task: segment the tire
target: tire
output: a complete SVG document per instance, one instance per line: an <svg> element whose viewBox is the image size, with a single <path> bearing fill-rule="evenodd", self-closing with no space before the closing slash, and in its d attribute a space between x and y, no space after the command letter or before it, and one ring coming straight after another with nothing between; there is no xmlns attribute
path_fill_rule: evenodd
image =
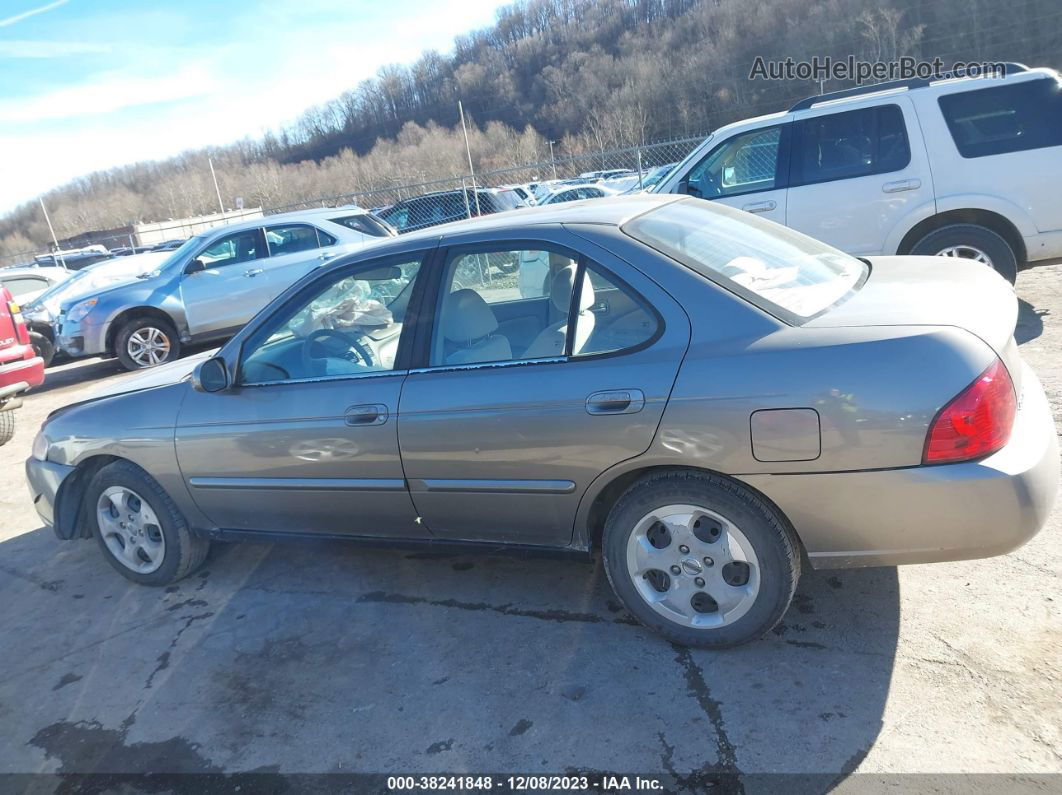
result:
<svg viewBox="0 0 1062 795"><path fill-rule="evenodd" d="M122 365L128 370L138 370L175 360L180 356L180 341L175 329L170 322L153 317L141 317L132 320L123 325L115 337L114 352ZM165 350L153 355L150 351L146 351L139 356L135 356L136 342L144 339L155 341L161 346L165 346ZM134 345L129 344L134 339Z"/></svg>
<svg viewBox="0 0 1062 795"><path fill-rule="evenodd" d="M1016 281L1018 260L1015 251L1003 237L990 229L974 224L953 224L936 230L925 236L913 246L910 253L914 255L945 256L963 256L962 250L983 255L983 259L974 259L990 266L1013 285ZM950 254L943 254L948 251L957 252Z"/></svg>
<svg viewBox="0 0 1062 795"><path fill-rule="evenodd" d="M0 410L0 447L8 442L13 438L15 431L15 409L8 410Z"/></svg>
<svg viewBox="0 0 1062 795"><path fill-rule="evenodd" d="M610 511L603 531L602 548L606 574L617 596L640 622L675 644L716 649L730 648L760 638L774 627L788 609L800 575L801 560L798 542L787 520L755 493L729 478L700 472L670 471L640 479L623 494ZM631 562L645 549L656 568L643 574ZM679 508L665 524L657 518ZM655 608L644 594L651 594Z"/></svg>
<svg viewBox="0 0 1062 795"><path fill-rule="evenodd" d="M35 353L43 359L45 368L50 365L55 356L55 347L51 340L38 332L30 331L29 334L30 343Z"/></svg>
<svg viewBox="0 0 1062 795"><path fill-rule="evenodd" d="M118 461L101 468L91 480L85 494L84 509L103 555L118 572L135 583L151 586L165 586L190 575L203 563L209 550L209 540L193 532L173 501L160 485L141 468L127 461ZM129 556L123 556L119 550L131 549ZM125 533L130 533L131 541L126 540Z"/></svg>

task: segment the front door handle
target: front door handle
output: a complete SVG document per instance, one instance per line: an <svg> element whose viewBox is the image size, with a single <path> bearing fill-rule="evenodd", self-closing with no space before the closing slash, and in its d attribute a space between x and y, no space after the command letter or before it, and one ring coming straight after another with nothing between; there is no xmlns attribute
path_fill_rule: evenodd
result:
<svg viewBox="0 0 1062 795"><path fill-rule="evenodd" d="M387 420L389 415L387 407L381 404L366 404L352 406L347 409L344 416L345 423L349 426L383 425Z"/></svg>
<svg viewBox="0 0 1062 795"><path fill-rule="evenodd" d="M747 204L742 207L742 210L751 213L759 213L772 211L777 208L777 203L772 200L763 201Z"/></svg>
<svg viewBox="0 0 1062 795"><path fill-rule="evenodd" d="M256 268L254 269L250 269L244 272L244 277L254 277L263 272L263 268Z"/></svg>
<svg viewBox="0 0 1062 795"><path fill-rule="evenodd" d="M588 396L586 403L586 411L592 415L615 414L629 414L638 412L644 407L645 401L644 395L640 389L623 389L596 392Z"/></svg>
<svg viewBox="0 0 1062 795"><path fill-rule="evenodd" d="M921 185L921 181L916 178L900 180L885 183L882 187L883 192L888 193L894 193L920 189Z"/></svg>
<svg viewBox="0 0 1062 795"><path fill-rule="evenodd" d="M323 252L318 255L319 259L323 261L333 258L338 255L338 252Z"/></svg>

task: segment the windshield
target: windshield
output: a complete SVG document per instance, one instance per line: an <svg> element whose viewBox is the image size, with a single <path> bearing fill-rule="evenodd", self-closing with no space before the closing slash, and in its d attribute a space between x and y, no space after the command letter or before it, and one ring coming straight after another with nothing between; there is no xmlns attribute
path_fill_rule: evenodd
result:
<svg viewBox="0 0 1062 795"><path fill-rule="evenodd" d="M843 300L858 289L868 272L868 266L862 261L788 228L720 204L692 198L669 203L638 217L621 227L625 233L738 294L769 312L795 322L807 320Z"/></svg>
<svg viewBox="0 0 1062 795"><path fill-rule="evenodd" d="M150 252L142 254L115 258L95 264L75 273L68 279L48 289L27 305L27 310L45 306L55 315L61 303L92 295L102 289L135 279L140 276L158 269L169 260L171 252Z"/></svg>

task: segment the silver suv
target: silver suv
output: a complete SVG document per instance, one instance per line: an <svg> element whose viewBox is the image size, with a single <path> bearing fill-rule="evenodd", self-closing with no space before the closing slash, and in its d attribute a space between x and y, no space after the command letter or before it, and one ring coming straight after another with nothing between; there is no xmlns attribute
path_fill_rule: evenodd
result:
<svg viewBox="0 0 1062 795"><path fill-rule="evenodd" d="M302 211L257 218L211 230L190 238L156 268L125 283L109 286L92 295L81 294L60 306L55 325L57 347L68 356L115 355L126 369L134 370L156 365L178 358L182 344L224 339L232 335L275 296L314 268L336 257L397 234L391 227L357 206Z"/></svg>

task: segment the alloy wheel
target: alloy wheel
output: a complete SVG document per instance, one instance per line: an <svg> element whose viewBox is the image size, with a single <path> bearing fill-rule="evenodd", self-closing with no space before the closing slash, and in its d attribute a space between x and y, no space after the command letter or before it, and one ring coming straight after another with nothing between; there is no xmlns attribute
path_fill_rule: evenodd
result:
<svg viewBox="0 0 1062 795"><path fill-rule="evenodd" d="M937 252L936 256L960 258L973 260L986 265L990 267L994 267L992 260L984 251L975 247L967 245L956 245L947 247Z"/></svg>
<svg viewBox="0 0 1062 795"><path fill-rule="evenodd" d="M165 555L165 538L156 515L148 503L135 492L122 486L111 486L102 492L97 502L97 516L99 529L105 544L115 559L127 568L140 574L149 574L155 571L162 565Z"/></svg>
<svg viewBox="0 0 1062 795"><path fill-rule="evenodd" d="M670 621L696 628L715 628L731 624L747 613L755 601L760 585L759 561L749 540L735 524L722 515L699 506L674 504L660 507L645 515L636 525L628 540L626 557L629 575L638 593L653 610Z"/></svg>
<svg viewBox="0 0 1062 795"><path fill-rule="evenodd" d="M171 347L169 339L165 333L159 328L149 326L137 330L130 335L126 345L127 352L132 360L140 367L155 366L165 361L169 355Z"/></svg>

